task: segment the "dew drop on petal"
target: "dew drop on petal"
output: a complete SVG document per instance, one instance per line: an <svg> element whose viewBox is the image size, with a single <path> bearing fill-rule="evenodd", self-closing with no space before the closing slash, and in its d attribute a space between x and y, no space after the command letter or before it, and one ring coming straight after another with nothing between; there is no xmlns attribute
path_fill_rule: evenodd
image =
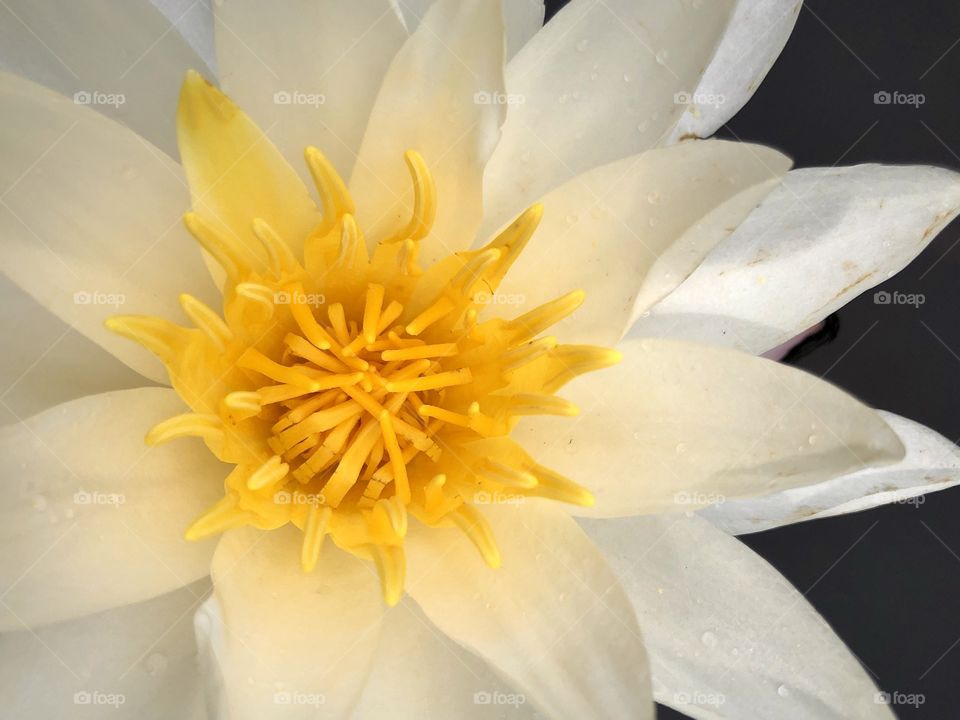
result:
<svg viewBox="0 0 960 720"><path fill-rule="evenodd" d="M36 494L32 499L32 507L36 510L41 512L47 509L48 505L48 501L46 497L41 494Z"/></svg>
<svg viewBox="0 0 960 720"><path fill-rule="evenodd" d="M790 693L789 689L784 685L780 685L777 689L778 695L782 697L789 697Z"/></svg>
<svg viewBox="0 0 960 720"><path fill-rule="evenodd" d="M707 631L702 634L701 639L702 644L708 648L712 648L716 646L717 642L717 638L715 634L709 631Z"/></svg>
<svg viewBox="0 0 960 720"><path fill-rule="evenodd" d="M668 50L661 50L656 54L655 58L657 63L661 65L666 65L669 55Z"/></svg>

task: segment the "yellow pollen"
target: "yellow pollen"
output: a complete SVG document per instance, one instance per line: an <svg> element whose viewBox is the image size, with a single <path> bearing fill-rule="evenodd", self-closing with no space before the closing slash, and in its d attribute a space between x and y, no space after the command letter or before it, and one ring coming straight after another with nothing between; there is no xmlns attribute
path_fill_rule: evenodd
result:
<svg viewBox="0 0 960 720"><path fill-rule="evenodd" d="M375 564L387 603L396 604L403 595L406 566L404 543L409 517L427 526L456 526L467 536L488 566L499 567L500 553L478 497L538 496L580 505L592 504L592 494L572 481L540 465L509 437L519 418L534 415L573 416L578 409L553 393L577 375L607 367L620 358L613 350L565 344L541 334L576 310L584 300L578 290L510 319L489 318L475 294L493 292L534 233L544 211L540 205L530 208L483 249L464 251L421 270L417 263L420 243L430 242L438 195L427 162L412 149L404 155L413 186L411 214L370 248L355 218L356 206L339 174L319 150L308 147L304 155L321 202L322 222L305 238L282 237L262 217L249 217L251 233L242 238L199 207L183 217L188 231L225 271L223 315L188 294L179 297L189 328L156 317L111 317L106 327L145 346L166 364L172 383L191 411L160 423L146 434L150 445L186 437L200 437L218 458L234 467L224 482L224 497L185 530L191 541L246 525L269 531L291 523L303 532L299 561L305 573L317 567L327 535L340 548ZM194 73L186 81L181 104L201 104L213 92L219 109L233 105ZM182 124L204 109L192 105L181 112Z"/></svg>

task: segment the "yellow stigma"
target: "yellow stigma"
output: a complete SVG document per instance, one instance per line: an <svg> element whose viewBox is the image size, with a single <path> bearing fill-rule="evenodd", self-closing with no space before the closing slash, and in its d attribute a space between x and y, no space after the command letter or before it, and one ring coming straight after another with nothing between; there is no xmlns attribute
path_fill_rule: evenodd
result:
<svg viewBox="0 0 960 720"><path fill-rule="evenodd" d="M418 244L430 234L436 211L436 190L425 161L415 150L405 153L415 192L411 220L369 254L344 182L319 150L308 147L305 158L322 202L323 222L304 240L302 258L262 218L249 218L259 248L219 231L198 212L185 215L186 228L225 271L223 315L187 294L180 301L193 327L181 327L160 318L117 315L106 322L109 328L144 345L166 364L173 386L193 411L164 421L146 434L149 445L189 436L201 438L218 458L235 466L225 481L225 496L185 530L191 541L244 525L270 530L292 523L303 532L300 562L307 573L316 567L326 535L342 549L375 563L387 602L394 605L402 596L405 572L404 541L410 515L427 526L456 525L474 543L484 561L496 568L501 560L493 535L478 505L536 495L585 506L594 502L590 492L532 460L508 435L522 415L574 415L577 408L553 394L572 377L617 363L619 354L602 348L561 344L543 332L580 307L584 294L576 291L512 319L481 319L482 300L492 294L539 224L543 207L532 206L485 248L457 253L423 270L417 264Z"/></svg>

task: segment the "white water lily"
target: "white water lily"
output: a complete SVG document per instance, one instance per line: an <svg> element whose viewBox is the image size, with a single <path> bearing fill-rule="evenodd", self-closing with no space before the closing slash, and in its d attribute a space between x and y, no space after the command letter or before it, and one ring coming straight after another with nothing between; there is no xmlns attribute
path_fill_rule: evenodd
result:
<svg viewBox="0 0 960 720"><path fill-rule="evenodd" d="M960 180L942 169L880 167L790 171L786 157L760 146L685 138L709 135L745 102L786 41L799 7L795 1L572 2L541 30L542 4L472 0L259 3L227 0L215 6L219 92L194 73L183 83L176 121L181 166L173 160L173 105L184 71L205 63L146 0L65 2L54 12L25 0L4 6L43 46L32 52L22 30L1 47L7 73L0 76L0 213L7 337L23 340L2 365L8 423L0 431L8 490L2 497L0 697L16 716L178 718L485 717L491 703L516 716L652 718L654 698L696 717L889 718L868 675L800 594L742 544L690 510L728 500L703 513L726 530L741 531L858 509L956 483L957 450L927 429L870 409L815 377L745 354L768 351L904 266L959 211ZM56 92L125 100L87 107ZM690 108L674 99L723 96L723 103Z"/></svg>

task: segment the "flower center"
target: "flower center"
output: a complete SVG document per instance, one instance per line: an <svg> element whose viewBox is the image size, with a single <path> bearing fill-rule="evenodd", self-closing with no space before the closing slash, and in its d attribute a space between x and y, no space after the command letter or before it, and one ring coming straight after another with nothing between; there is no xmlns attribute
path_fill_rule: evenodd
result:
<svg viewBox="0 0 960 720"><path fill-rule="evenodd" d="M369 253L353 215L354 203L338 175L320 152L310 147L305 154L323 204L323 222L304 242L301 258L262 219L250 218L259 247L251 247L197 212L185 215L186 227L225 272L223 317L190 295L181 296L181 305L195 327L181 327L156 317L120 316L109 319L107 327L143 344L165 362L174 387L193 411L162 422L146 435L150 445L182 437L201 437L216 457L235 466L225 481L225 496L186 530L187 539L198 539L246 524L269 530L291 523L302 530L301 563L307 573L315 567L326 535L341 548L376 563L388 604L402 596L405 571L403 544L410 514L426 526L456 525L469 537L489 566L499 566L500 557L491 529L477 507L486 503L540 496L583 505L593 504L590 492L537 463L508 437L515 424L525 415L575 415L576 408L553 393L574 376L611 365L620 358L613 350L564 344L540 334L578 308L584 297L578 290L512 319L481 319L480 311L537 227L543 208L534 205L485 248L457 253L423 271L416 262L420 242L429 235L437 207L433 181L422 158L412 150L405 155L415 189L411 221Z"/></svg>

